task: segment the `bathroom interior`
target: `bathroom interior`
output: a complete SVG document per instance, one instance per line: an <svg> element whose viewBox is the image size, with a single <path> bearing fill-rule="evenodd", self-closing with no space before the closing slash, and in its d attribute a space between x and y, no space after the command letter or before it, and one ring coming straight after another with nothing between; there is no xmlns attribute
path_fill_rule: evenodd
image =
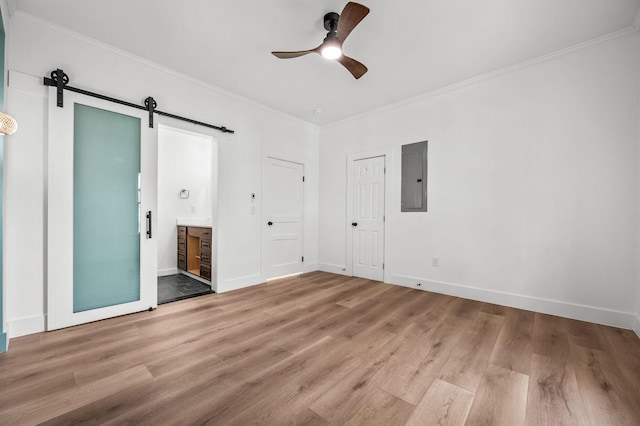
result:
<svg viewBox="0 0 640 426"><path fill-rule="evenodd" d="M158 305L188 298L215 293L215 248L214 242L216 204L217 176L215 172L216 156L216 145L213 137L167 126L160 126L158 140L158 229L156 233L158 240Z"/></svg>

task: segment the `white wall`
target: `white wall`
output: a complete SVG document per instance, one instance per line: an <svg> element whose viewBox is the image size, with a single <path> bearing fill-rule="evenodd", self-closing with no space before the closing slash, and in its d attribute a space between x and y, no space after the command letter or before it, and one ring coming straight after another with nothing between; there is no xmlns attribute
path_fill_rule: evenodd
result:
<svg viewBox="0 0 640 426"><path fill-rule="evenodd" d="M199 83L177 74L49 25L18 12L10 21L7 30L7 69L11 70L6 106L20 123L20 131L14 135L6 150L6 212L5 259L6 315L11 336L41 331L44 325L45 202L46 92L41 78L60 66L68 74L72 85L140 103L148 96L154 96L159 109L234 129L235 135L217 133L219 162L218 221L218 291L225 291L262 282L260 250L261 211L251 212L250 193L256 193L260 201L260 175L262 150L284 152L304 163L308 182L305 191L305 237L304 253L307 269L314 269L317 263L318 153L319 132L316 127ZM159 119L166 125L184 128L182 124L170 119ZM194 55L203 53L194 49ZM198 132L201 128L188 129Z"/></svg>
<svg viewBox="0 0 640 426"><path fill-rule="evenodd" d="M346 159L349 154L365 151L387 151L390 155L387 179L391 179L386 232L385 281L410 286L422 283L422 288L630 328L635 307L638 262L635 231L638 227L638 73L640 66L640 43L635 33L482 79L402 105L398 105L320 129L320 269L337 272L346 267L346 235L351 218L346 218ZM400 213L400 145L429 140L428 213ZM439 257L440 267L431 267L431 257Z"/></svg>
<svg viewBox="0 0 640 426"><path fill-rule="evenodd" d="M178 219L190 219L198 223L212 223L213 216L212 191L213 177L217 177L217 173L212 173L213 164L218 164L213 157L213 139L207 136L190 133L164 126L159 129L158 144L158 226L156 233L158 240L158 276L177 274L177 229L176 224ZM189 198L181 198L180 193L183 188L189 191Z"/></svg>

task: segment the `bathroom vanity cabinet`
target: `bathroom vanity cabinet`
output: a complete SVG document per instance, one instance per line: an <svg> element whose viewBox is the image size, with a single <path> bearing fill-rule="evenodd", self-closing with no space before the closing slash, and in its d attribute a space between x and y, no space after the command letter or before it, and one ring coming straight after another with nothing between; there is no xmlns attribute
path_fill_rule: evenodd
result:
<svg viewBox="0 0 640 426"><path fill-rule="evenodd" d="M212 231L211 227L195 226L184 226L178 225L177 230L177 266L178 270L187 272L210 282L211 277L212 239Z"/></svg>

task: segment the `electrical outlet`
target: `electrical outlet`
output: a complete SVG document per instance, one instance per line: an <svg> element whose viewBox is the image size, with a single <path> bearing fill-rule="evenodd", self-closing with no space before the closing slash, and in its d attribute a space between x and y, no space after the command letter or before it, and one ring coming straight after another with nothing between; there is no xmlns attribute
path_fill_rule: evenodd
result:
<svg viewBox="0 0 640 426"><path fill-rule="evenodd" d="M439 267L439 258L437 257L432 257L432 266L435 267Z"/></svg>

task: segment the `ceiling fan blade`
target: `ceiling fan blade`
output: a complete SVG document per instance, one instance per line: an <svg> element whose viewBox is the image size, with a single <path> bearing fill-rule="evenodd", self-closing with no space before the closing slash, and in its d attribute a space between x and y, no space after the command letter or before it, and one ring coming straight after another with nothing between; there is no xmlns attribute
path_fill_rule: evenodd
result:
<svg viewBox="0 0 640 426"><path fill-rule="evenodd" d="M306 55L310 53L317 53L319 50L320 46L314 49L302 51L292 51L288 52L276 51L272 52L273 55L281 59L285 59L294 58Z"/></svg>
<svg viewBox="0 0 640 426"><path fill-rule="evenodd" d="M337 31L339 39L344 42L353 29L366 17L370 10L368 7L354 2L349 2L344 8L339 18Z"/></svg>
<svg viewBox="0 0 640 426"><path fill-rule="evenodd" d="M358 79L364 75L368 71L367 67L358 61L347 56L343 55L335 60L338 62L350 71L353 76Z"/></svg>

